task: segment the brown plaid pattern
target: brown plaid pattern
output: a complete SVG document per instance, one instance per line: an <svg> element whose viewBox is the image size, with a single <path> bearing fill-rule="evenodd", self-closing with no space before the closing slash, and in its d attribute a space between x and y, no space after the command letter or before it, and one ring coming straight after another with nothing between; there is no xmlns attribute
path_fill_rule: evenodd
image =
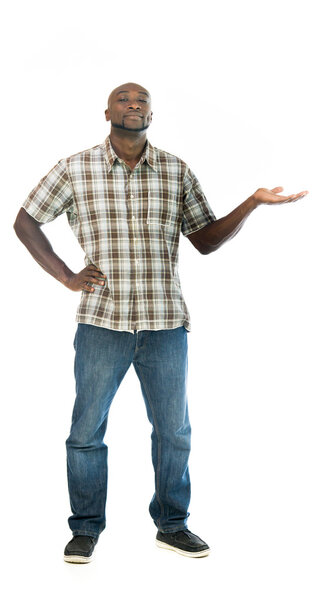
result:
<svg viewBox="0 0 328 600"><path fill-rule="evenodd" d="M33 218L42 223L48 223L65 212L70 226L85 254L85 265L94 264L108 277L104 286L94 284L95 292L81 291L81 297L75 321L117 330L127 331L172 329L182 325L190 332L190 316L183 297L178 272L178 248L180 232L185 236L216 220L197 179L186 163L176 156L154 147L147 140L142 157L133 170L115 154L108 135L103 143L59 161L30 193L22 206Z"/></svg>

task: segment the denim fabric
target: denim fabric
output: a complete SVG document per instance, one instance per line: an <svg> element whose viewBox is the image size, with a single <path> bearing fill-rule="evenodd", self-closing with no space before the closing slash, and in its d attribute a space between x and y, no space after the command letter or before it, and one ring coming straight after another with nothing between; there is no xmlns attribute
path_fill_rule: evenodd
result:
<svg viewBox="0 0 328 600"><path fill-rule="evenodd" d="M97 537L106 527L107 467L108 447L103 441L107 426L109 408L122 380L132 362L140 383L148 418L152 425L151 442L152 461L155 474L155 490L149 505L149 511L155 525L161 532L171 532L187 529L188 509L191 494L188 461L190 452L191 430L189 419L187 393L188 352L187 331L184 326L165 330L118 331L78 322L74 340L75 355L74 370L76 385L76 394L69 437L66 441L68 485L72 514L67 521L74 535L91 535Z"/></svg>

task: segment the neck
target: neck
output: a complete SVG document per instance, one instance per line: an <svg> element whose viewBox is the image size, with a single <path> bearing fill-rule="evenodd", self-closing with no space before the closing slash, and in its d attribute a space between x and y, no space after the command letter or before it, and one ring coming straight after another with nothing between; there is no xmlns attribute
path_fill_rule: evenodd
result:
<svg viewBox="0 0 328 600"><path fill-rule="evenodd" d="M147 139L147 135L145 131L140 132L126 131L118 129L116 130L112 128L110 134L110 141L114 150L118 156L127 162L138 162L143 152Z"/></svg>

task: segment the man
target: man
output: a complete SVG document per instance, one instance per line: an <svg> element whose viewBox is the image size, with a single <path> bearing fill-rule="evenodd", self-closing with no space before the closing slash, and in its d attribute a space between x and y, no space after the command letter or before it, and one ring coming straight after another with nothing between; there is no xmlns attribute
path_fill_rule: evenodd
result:
<svg viewBox="0 0 328 600"><path fill-rule="evenodd" d="M196 177L183 160L151 145L147 139L147 130L152 120L151 97L146 88L134 83L128 83L112 90L104 116L111 124L110 134L103 143L59 161L31 192L19 211L14 226L16 234L38 263L49 273L71 290L82 292L76 316L77 326L74 340L76 392L70 434L66 441L68 484L72 514L67 520L74 536L64 549L64 560L71 562L89 562L98 539L106 524L105 509L107 490L107 447L104 443L109 408L120 384L132 362L139 379L149 421L152 425L152 459L155 475L155 491L149 506L149 512L157 528L156 545L192 557L207 556L210 551L208 544L187 528L190 485L188 463L191 433L186 389L188 356L187 334L190 330L189 313L183 297L178 274L178 245L181 231L202 254L210 254L236 234L249 214L260 204L274 204L294 201L305 195L307 191L288 196L278 196L283 188L259 189L228 215L217 220L204 195ZM85 253L85 268L74 274L54 252L40 226L65 212L72 229ZM135 517L131 498L131 517Z"/></svg>

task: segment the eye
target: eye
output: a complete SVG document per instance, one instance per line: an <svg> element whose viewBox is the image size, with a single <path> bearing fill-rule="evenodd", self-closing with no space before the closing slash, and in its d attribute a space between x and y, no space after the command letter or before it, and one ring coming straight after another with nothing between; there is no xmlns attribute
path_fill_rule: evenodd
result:
<svg viewBox="0 0 328 600"><path fill-rule="evenodd" d="M121 98L120 97L119 102L124 102L129 100L126 98ZM140 99L137 101L147 103L147 100L141 99Z"/></svg>

